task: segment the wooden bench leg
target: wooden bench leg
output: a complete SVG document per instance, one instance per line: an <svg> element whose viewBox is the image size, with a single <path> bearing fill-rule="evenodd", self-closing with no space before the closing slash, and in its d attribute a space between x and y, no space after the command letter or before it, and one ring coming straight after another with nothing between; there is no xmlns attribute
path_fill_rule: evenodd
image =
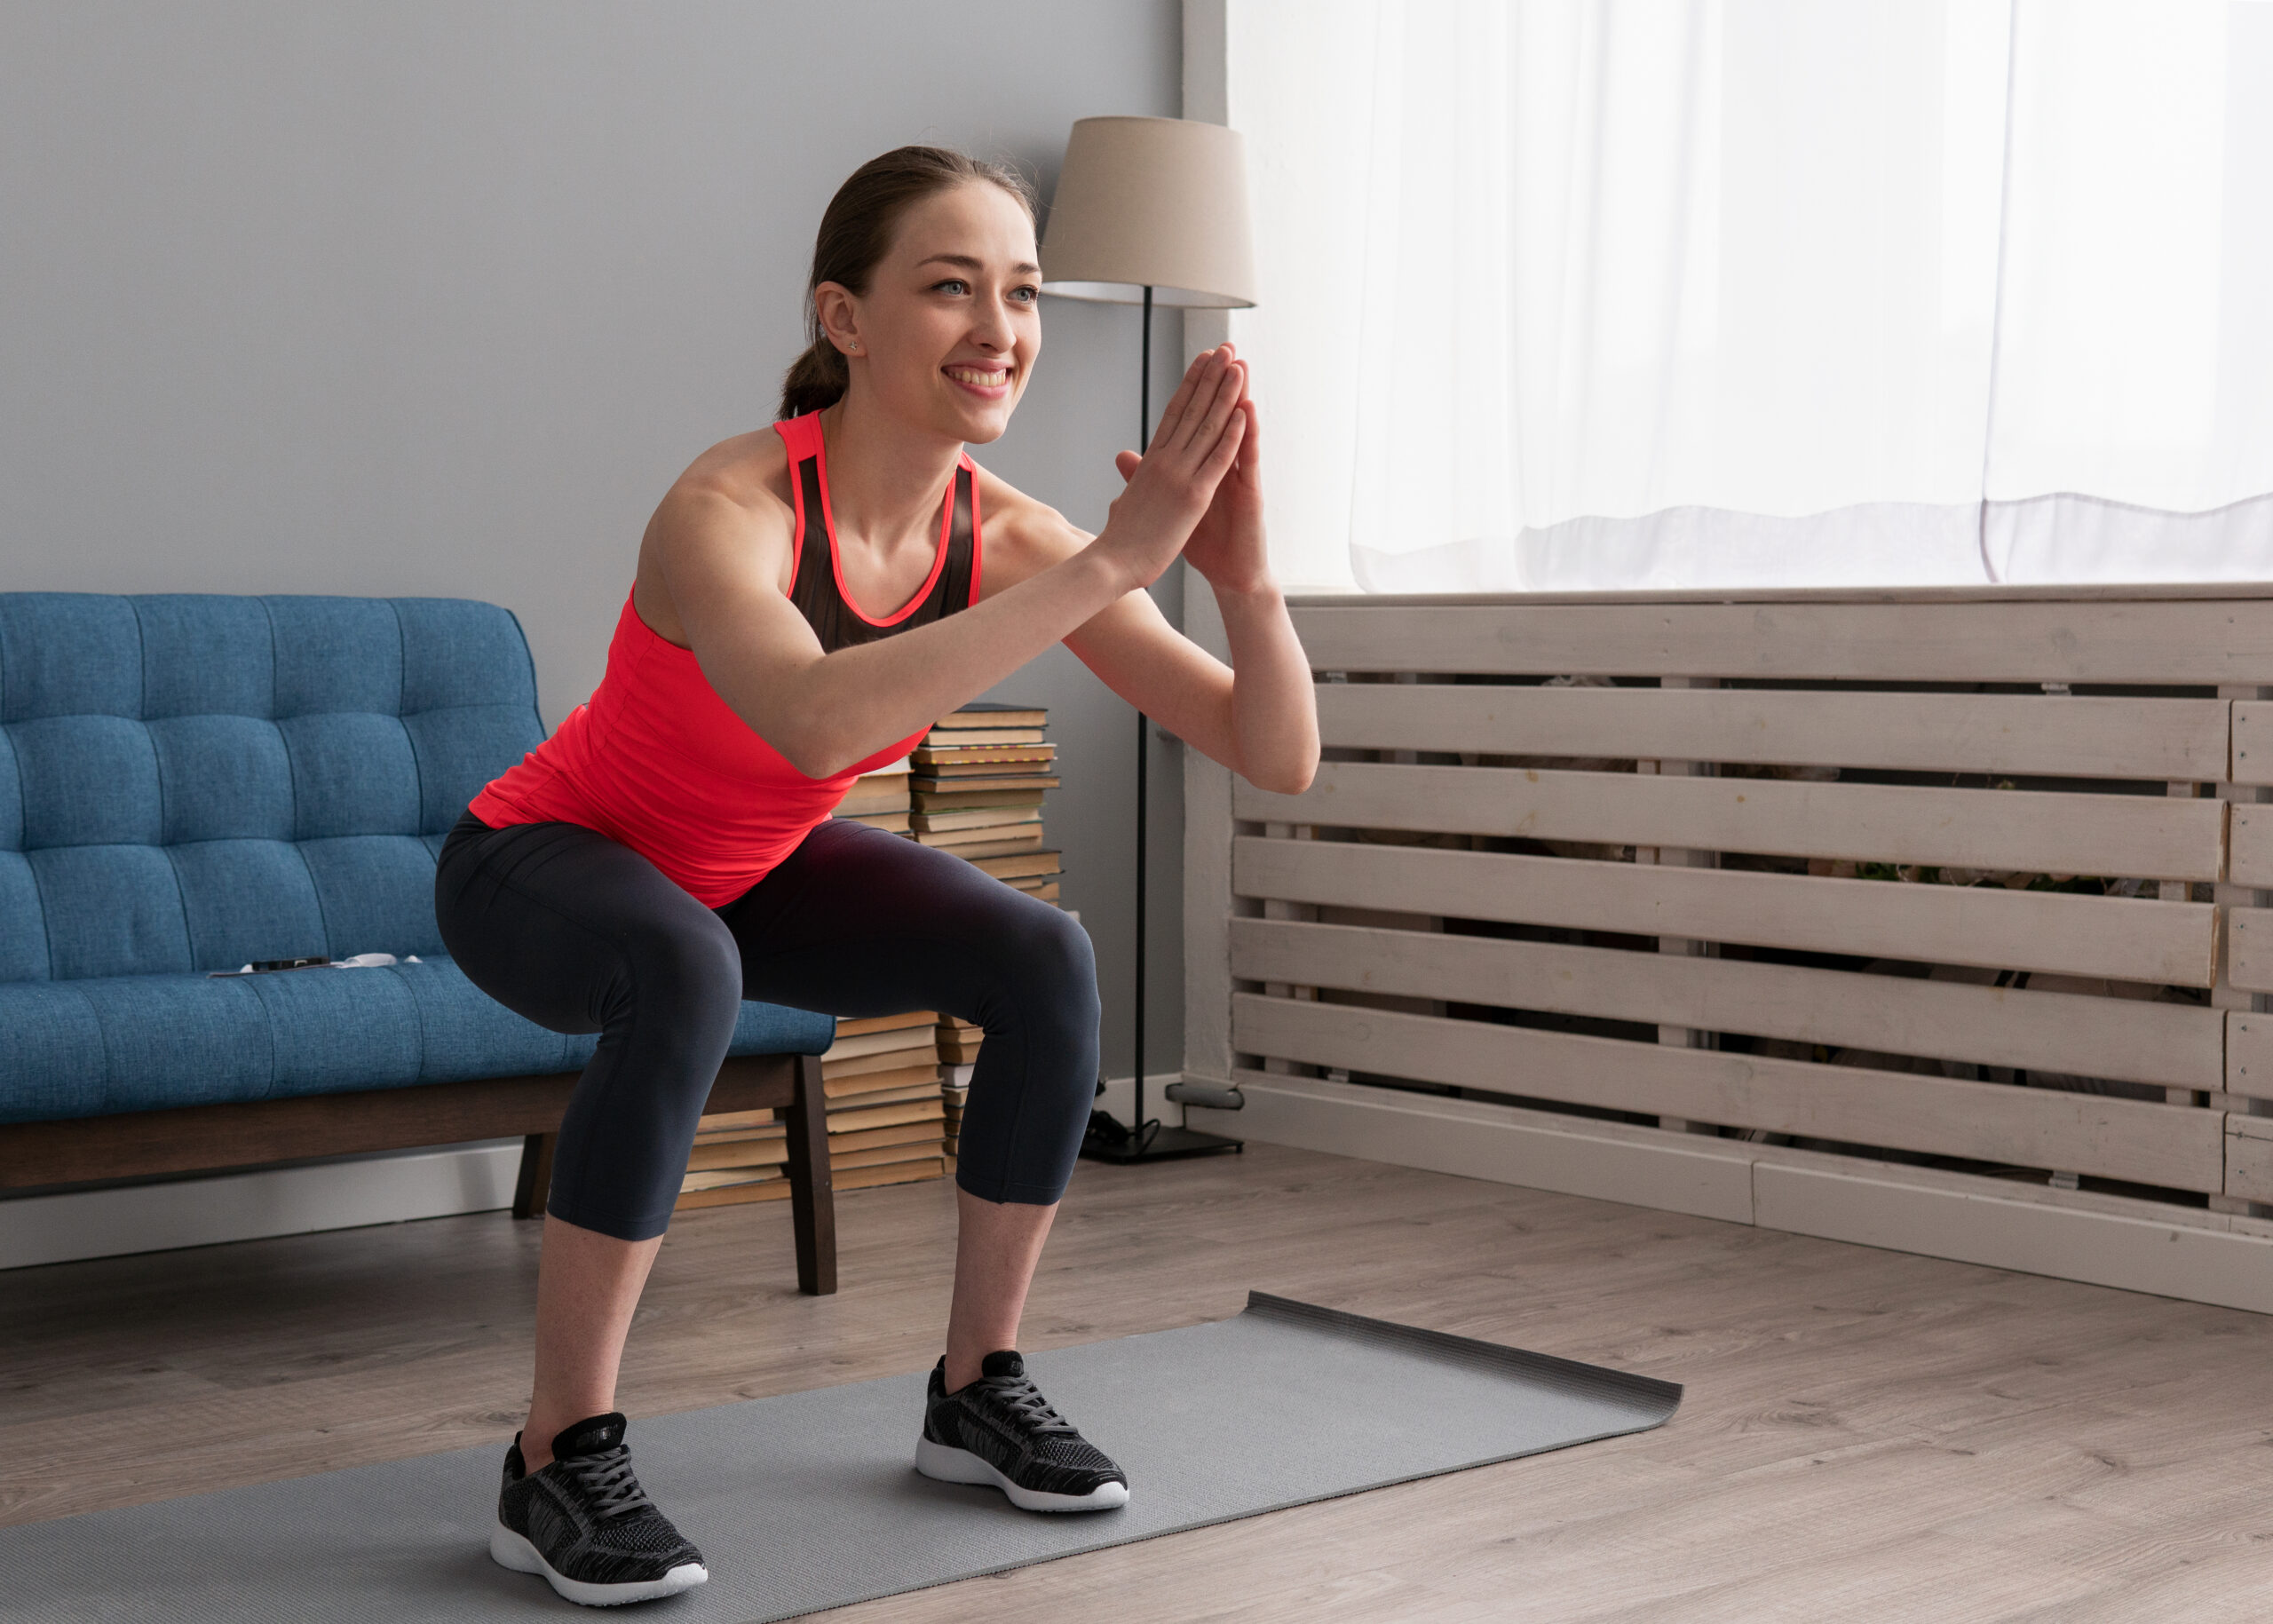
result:
<svg viewBox="0 0 2273 1624"><path fill-rule="evenodd" d="M545 1214L558 1133L536 1133L525 1136L511 1214L516 1218L543 1217Z"/></svg>
<svg viewBox="0 0 2273 1624"><path fill-rule="evenodd" d="M814 1056L796 1057L796 1095L786 1113L787 1145L798 1281L802 1293L829 1295L836 1291L836 1255L832 1185L820 1061Z"/></svg>

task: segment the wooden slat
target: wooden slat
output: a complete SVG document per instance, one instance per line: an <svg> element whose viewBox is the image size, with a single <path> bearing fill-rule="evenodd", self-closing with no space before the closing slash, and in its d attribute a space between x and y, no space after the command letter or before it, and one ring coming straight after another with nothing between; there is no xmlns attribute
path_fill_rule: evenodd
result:
<svg viewBox="0 0 2273 1624"><path fill-rule="evenodd" d="M1971 964L2196 986L2212 986L2216 966L2215 908L2201 904L1677 867L1322 841L1288 841L1245 836L1234 840L1234 888L1242 897L1392 908L1443 915L1752 944L1929 963Z"/></svg>
<svg viewBox="0 0 2273 1624"><path fill-rule="evenodd" d="M2232 1114L2227 1120L2225 1194L2259 1202L2273 1202L2273 1118Z"/></svg>
<svg viewBox="0 0 2273 1624"><path fill-rule="evenodd" d="M2229 985L2245 992L2273 992L2273 909L2235 907L2229 910Z"/></svg>
<svg viewBox="0 0 2273 1624"><path fill-rule="evenodd" d="M1351 828L1393 828L2119 877L2214 881L2221 877L2225 804L2210 800L1547 770L1328 762L1301 796L1278 795L1239 781L1234 789L1234 818Z"/></svg>
<svg viewBox="0 0 2273 1624"><path fill-rule="evenodd" d="M2230 808L2229 877L2235 885L2259 888L2273 888L2273 804L2233 803Z"/></svg>
<svg viewBox="0 0 2273 1624"><path fill-rule="evenodd" d="M1768 1036L1876 1051L2208 1089L2228 1087L2226 1013L2198 1006L1986 986L1721 959L1675 956L1491 938L1244 918L1232 920L1232 975L1237 978L1389 994L1418 994L1456 1002ZM2268 1066L2263 1092L2273 1093L2273 1066Z"/></svg>
<svg viewBox="0 0 2273 1624"><path fill-rule="evenodd" d="M1819 764L1872 769L2026 773L2089 778L2215 780L2227 771L2229 705L2220 701L2129 697L1707 689L1617 688L1327 683L1317 685L1321 743L1330 747L1623 758L1675 757L1764 764ZM2267 771L2273 773L2273 720L2267 721Z"/></svg>
<svg viewBox="0 0 2273 1624"><path fill-rule="evenodd" d="M2273 1100L2273 1015L2242 1010L2222 1010L2226 1025L2224 1091L2234 1094Z"/></svg>
<svg viewBox="0 0 2273 1624"><path fill-rule="evenodd" d="M1451 606L1406 606L1389 600L1292 607L1293 621L1314 669L1827 679L2237 685L2273 683L2273 600L1690 604L1533 604L1510 600Z"/></svg>
<svg viewBox="0 0 2273 1624"><path fill-rule="evenodd" d="M1239 1051L1381 1074L1654 1115L1669 1115L1846 1143L2087 1173L2206 1193L2223 1190L2226 1175L2223 1113L2113 1097L1751 1057L1243 994L1234 997L1234 1043Z"/></svg>
<svg viewBox="0 0 2273 1624"><path fill-rule="evenodd" d="M2231 735L2230 780L2242 785L2273 785L2273 701L2239 700L2231 702Z"/></svg>

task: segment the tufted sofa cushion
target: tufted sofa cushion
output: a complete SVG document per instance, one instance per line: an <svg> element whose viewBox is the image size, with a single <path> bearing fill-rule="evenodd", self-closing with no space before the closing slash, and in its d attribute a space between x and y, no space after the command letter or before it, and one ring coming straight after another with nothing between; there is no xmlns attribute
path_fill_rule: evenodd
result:
<svg viewBox="0 0 2273 1624"><path fill-rule="evenodd" d="M488 1000L442 956L431 900L435 853L474 792L542 739L532 665L518 623L502 607L455 599L0 593L0 1121L20 1121L575 1068L592 1043L540 1029ZM834 1034L828 1016L748 1004L733 1052L820 1052ZM368 952L421 956L421 965L210 980L205 973L256 960Z"/></svg>

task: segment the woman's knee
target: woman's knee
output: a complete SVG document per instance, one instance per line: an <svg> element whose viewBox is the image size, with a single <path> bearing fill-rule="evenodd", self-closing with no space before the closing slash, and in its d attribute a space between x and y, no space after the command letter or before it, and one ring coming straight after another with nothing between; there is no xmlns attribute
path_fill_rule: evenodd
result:
<svg viewBox="0 0 2273 1624"><path fill-rule="evenodd" d="M1056 909L1037 904L1015 931L1011 951L996 965L996 993L983 1020L998 1057L1024 1057L1019 1098L1053 1121L1065 1114L1085 1121L1097 1072L1100 1011L1092 943L1080 925ZM1062 1136L1044 1130L1041 1138L1053 1141Z"/></svg>
<svg viewBox="0 0 2273 1624"><path fill-rule="evenodd" d="M607 1012L611 1017L658 1019L699 1026L721 1026L729 1034L739 1016L742 994L742 971L739 949L729 929L707 909L691 915L645 923L620 938L623 970L614 992L614 1006Z"/></svg>
<svg viewBox="0 0 2273 1624"><path fill-rule="evenodd" d="M1073 1021L1094 1024L1099 1010L1094 947L1085 929L1061 910L1038 901L1019 908L1004 934L1001 975L1018 993Z"/></svg>

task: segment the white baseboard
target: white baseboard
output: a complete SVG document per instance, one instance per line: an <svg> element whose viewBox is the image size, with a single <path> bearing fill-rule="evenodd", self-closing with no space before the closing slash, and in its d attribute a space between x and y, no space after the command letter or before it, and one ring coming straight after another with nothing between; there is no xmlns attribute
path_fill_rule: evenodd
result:
<svg viewBox="0 0 2273 1624"><path fill-rule="evenodd" d="M1241 1071L1236 1078L1247 1103L1240 1112L1189 1109L1190 1126L1248 1138L2002 1268L2261 1312L2273 1312L2273 1228L2261 1222L2132 1199L2010 1185L1985 1177L1770 1147L1511 1106L1308 1078Z"/></svg>
<svg viewBox="0 0 2273 1624"><path fill-rule="evenodd" d="M514 1138L238 1174L0 1200L0 1269L403 1221L511 1207L522 1143Z"/></svg>
<svg viewBox="0 0 2273 1624"><path fill-rule="evenodd" d="M2273 1312L2273 1242L2262 1237L1901 1184L1859 1175L1762 1163L1754 1165L1754 1222L1762 1226L2262 1312Z"/></svg>

